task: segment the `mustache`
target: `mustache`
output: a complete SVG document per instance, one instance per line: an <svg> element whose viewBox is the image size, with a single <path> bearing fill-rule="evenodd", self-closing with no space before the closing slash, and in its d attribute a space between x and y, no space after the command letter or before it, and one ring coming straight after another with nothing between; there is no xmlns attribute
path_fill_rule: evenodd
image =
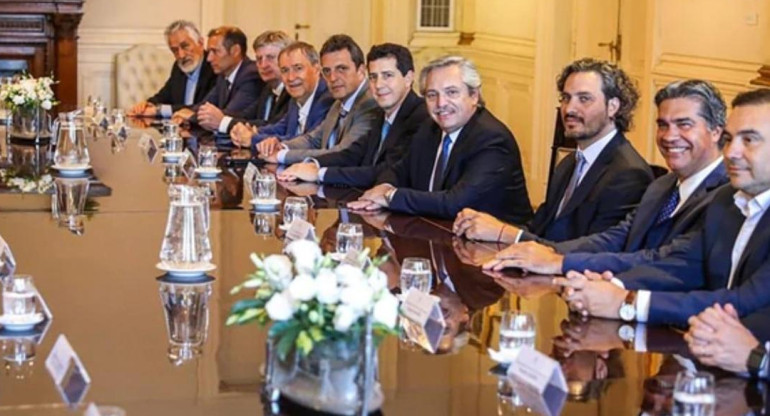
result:
<svg viewBox="0 0 770 416"><path fill-rule="evenodd" d="M584 123L584 119L581 117L575 114L571 113L567 113L564 117L564 121L577 121L581 123Z"/></svg>

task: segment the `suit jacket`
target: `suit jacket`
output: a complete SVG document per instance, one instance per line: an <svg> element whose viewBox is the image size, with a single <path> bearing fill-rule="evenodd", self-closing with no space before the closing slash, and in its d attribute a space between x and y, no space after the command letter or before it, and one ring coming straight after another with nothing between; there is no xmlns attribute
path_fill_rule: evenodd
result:
<svg viewBox="0 0 770 416"><path fill-rule="evenodd" d="M385 114L383 110L379 110L374 126L366 137L353 143L350 147L343 150L322 155L316 158L321 166L328 167L323 178L323 183L337 184L363 188L371 187L375 182L378 175L390 166L394 165L403 158L415 133L422 123L429 118L424 100L411 90L403 101L387 134L380 150L381 133L385 120Z"/></svg>
<svg viewBox="0 0 770 416"><path fill-rule="evenodd" d="M187 80L187 75L180 69L178 65L174 64L168 79L162 88L153 96L148 99L148 102L158 105L169 104L174 112L186 106L185 103L185 95ZM196 86L194 97L194 105L203 100L215 84L217 77L208 61L206 60L208 52L205 52L202 59L200 71Z"/></svg>
<svg viewBox="0 0 770 416"><path fill-rule="evenodd" d="M675 238L701 226L704 212L714 197L713 191L729 182L724 164L719 164L700 184L675 215L659 224L655 224L658 213L677 184L678 179L674 173L669 173L655 180L645 192L637 209L628 215L625 220L603 232L553 245L558 252L565 253L563 271L574 270L582 271L587 269L601 271L608 270L617 273L627 270L634 266L655 260L660 257L660 247L671 243Z"/></svg>
<svg viewBox="0 0 770 416"><path fill-rule="evenodd" d="M287 112L276 123L267 125L260 127L258 133L252 137L252 149L256 153L256 144L268 137L277 137L279 140L284 141L297 136L297 132L299 125L299 105L295 98L291 98L288 105ZM310 108L304 128L301 133L306 133L316 128L325 118L331 106L335 101L329 93L324 79L319 79L317 87L313 96Z"/></svg>
<svg viewBox="0 0 770 416"><path fill-rule="evenodd" d="M770 211L766 212L759 221L745 248L736 269L731 290L726 288L730 273L733 246L745 218L734 203L735 188L725 185L716 190L711 204L706 208L703 227L672 243L670 252L663 258L647 265L639 266L617 276L629 290L646 289L652 291L648 322L678 325L686 325L689 317L716 303L723 304L732 303L742 317L764 307L770 306L770 227Z"/></svg>
<svg viewBox="0 0 770 416"><path fill-rule="evenodd" d="M339 151L349 147L355 142L366 136L372 128L376 117L378 106L372 97L367 84L363 86L357 95L349 112L343 121L335 145L333 149L326 149L330 134L334 131L342 108L342 101L335 100L322 123L311 131L284 142L289 150L284 157L283 163L288 164L300 162L309 157L317 157L335 151Z"/></svg>
<svg viewBox="0 0 770 416"><path fill-rule="evenodd" d="M568 240L603 231L619 222L635 208L646 188L654 179L649 166L621 133L617 133L605 147L591 166L558 216L557 211L573 173L576 161L574 157L566 157L555 168L553 178L549 184L545 203L538 208L532 221L528 226L528 231L522 235L522 240L531 240L539 237L556 242Z"/></svg>
<svg viewBox="0 0 770 416"><path fill-rule="evenodd" d="M226 115L235 116L240 115L245 118L255 118L257 114L248 114L244 112L253 102L257 100L264 85L264 83L259 76L255 65L253 61L246 57L244 57L233 81L232 86L228 89L226 77L220 74L217 78L215 86L204 99L202 102L197 103L193 109L197 112L198 107L206 101L217 107ZM190 122L197 122L197 115L192 115Z"/></svg>
<svg viewBox="0 0 770 416"><path fill-rule="evenodd" d="M531 218L532 212L526 187L519 150L514 137L508 128L484 108L478 108L462 129L456 140L447 163L443 180L437 180L433 191L429 191L430 182L434 167L434 162L444 134L437 124L431 119L426 121L415 134L406 157L383 173L378 182L387 182L399 188L389 205L390 209L411 214L453 219L459 211L466 207L485 212L510 221L524 222Z"/></svg>
<svg viewBox="0 0 770 416"><path fill-rule="evenodd" d="M241 112L237 117L233 117L228 127L228 132L239 122L247 123L253 126L261 127L261 126L275 123L285 115L291 98L285 88L284 88L276 99L271 88L265 84L258 98L258 99ZM267 103L271 96L273 100L266 118L265 115L267 108ZM248 114L256 114L256 117L249 119L244 116Z"/></svg>

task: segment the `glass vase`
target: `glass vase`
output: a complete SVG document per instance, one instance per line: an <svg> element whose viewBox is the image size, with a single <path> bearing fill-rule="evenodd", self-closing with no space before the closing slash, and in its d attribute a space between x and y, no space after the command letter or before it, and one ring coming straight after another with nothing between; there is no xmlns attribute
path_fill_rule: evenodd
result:
<svg viewBox="0 0 770 416"><path fill-rule="evenodd" d="M39 106L34 106L30 107L17 107L11 111L11 122L8 133L11 140L22 142L38 143L42 142L49 141L51 137L50 118L46 110Z"/></svg>

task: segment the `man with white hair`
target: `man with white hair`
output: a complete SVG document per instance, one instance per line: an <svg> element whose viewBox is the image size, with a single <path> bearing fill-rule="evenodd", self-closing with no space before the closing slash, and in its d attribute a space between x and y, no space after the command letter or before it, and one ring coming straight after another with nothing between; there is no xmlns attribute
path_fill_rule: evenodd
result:
<svg viewBox="0 0 770 416"><path fill-rule="evenodd" d="M216 81L216 76L206 58L207 53L204 49L204 40L198 30L193 23L183 20L178 20L171 23L164 32L169 49L174 56L176 62L166 83L156 94L144 101L137 103L129 112L134 115L152 117L160 116L169 117L178 110L186 106L191 106L204 98L213 87Z"/></svg>
<svg viewBox="0 0 770 416"><path fill-rule="evenodd" d="M430 62L421 72L420 85L431 118L415 133L406 157L379 176L376 186L369 190L358 200L347 204L351 209L376 210L383 208L415 215L421 215L449 219L453 218L464 208L471 208L516 222L530 220L532 210L526 188L519 149L510 130L484 107L480 89L481 78L475 66L470 60L457 56L447 56Z"/></svg>

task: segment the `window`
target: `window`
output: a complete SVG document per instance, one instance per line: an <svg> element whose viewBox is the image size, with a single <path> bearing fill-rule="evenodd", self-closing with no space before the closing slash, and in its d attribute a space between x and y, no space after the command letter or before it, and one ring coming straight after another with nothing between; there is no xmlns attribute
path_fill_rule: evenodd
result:
<svg viewBox="0 0 770 416"><path fill-rule="evenodd" d="M418 16L417 29L427 31L450 31L453 29L454 5L454 0L418 0L417 4L418 8Z"/></svg>

